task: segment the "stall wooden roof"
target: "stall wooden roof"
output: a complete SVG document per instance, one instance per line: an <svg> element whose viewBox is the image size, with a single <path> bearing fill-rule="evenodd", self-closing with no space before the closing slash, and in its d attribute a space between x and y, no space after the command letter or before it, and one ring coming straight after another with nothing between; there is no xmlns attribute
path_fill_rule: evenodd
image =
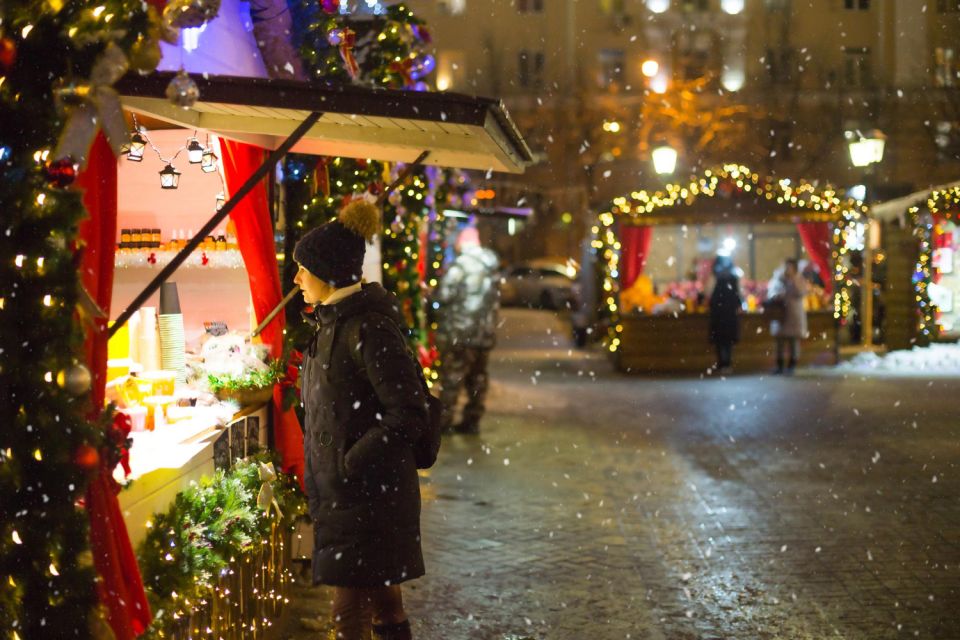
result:
<svg viewBox="0 0 960 640"><path fill-rule="evenodd" d="M200 99L189 109L178 108L164 96L173 72L160 72L145 76L128 74L115 85L125 108L134 113L185 128L200 129L275 150L307 115L317 110L324 115L291 150L299 153L376 159L386 161L412 162L424 151L430 151L426 164L471 169L521 173L532 160L531 152L500 101L452 93L422 92L376 89L330 81L308 83L284 80L190 74L200 89Z"/></svg>

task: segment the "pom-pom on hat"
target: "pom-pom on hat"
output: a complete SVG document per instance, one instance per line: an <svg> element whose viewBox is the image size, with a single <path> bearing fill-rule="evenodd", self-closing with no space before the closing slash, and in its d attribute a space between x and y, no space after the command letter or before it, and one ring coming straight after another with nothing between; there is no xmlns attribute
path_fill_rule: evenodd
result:
<svg viewBox="0 0 960 640"><path fill-rule="evenodd" d="M315 276L336 288L344 287L360 282L366 245L378 233L380 226L380 211L375 205L365 200L353 200L342 209L337 219L313 229L303 236L294 249L294 260Z"/></svg>

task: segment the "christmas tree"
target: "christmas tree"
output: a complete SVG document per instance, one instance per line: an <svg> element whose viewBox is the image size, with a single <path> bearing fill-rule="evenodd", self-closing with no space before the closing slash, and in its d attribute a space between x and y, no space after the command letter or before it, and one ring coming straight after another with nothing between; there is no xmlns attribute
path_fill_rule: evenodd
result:
<svg viewBox="0 0 960 640"><path fill-rule="evenodd" d="M78 304L83 298L79 269L78 223L85 215L80 193L70 188L97 126L126 132L119 108L102 99L110 84L128 69L151 70L159 58L160 18L143 3L132 0L102 0L97 3L7 0L0 11L0 197L4 221L0 237L0 420L0 573L0 637L88 637L88 622L97 594L88 537L87 513L79 506L93 472L99 468L105 442L103 426L87 419L98 408L90 406L91 373L82 365L84 334ZM96 126L90 125L89 109L97 110Z"/></svg>
<svg viewBox="0 0 960 640"><path fill-rule="evenodd" d="M309 77L398 89L427 89L424 79L434 69L434 59L422 49L431 41L425 26L404 4L387 6L379 15L341 14L337 2L300 0L290 3L295 25L304 25L293 37L302 54ZM292 249L304 232L335 217L343 203L353 195L368 192L377 195L385 182L384 163L344 158L313 158L306 156L291 156L285 163L286 208L284 282L291 281L296 268L292 260ZM420 227L428 211L428 181L424 169L417 169L384 204L384 224L381 236L384 285L400 297L415 342L425 338L425 319L418 271ZM289 311L303 308L299 301L289 308L288 344L300 350L308 338L299 313ZM396 176L401 167L395 167L391 177Z"/></svg>

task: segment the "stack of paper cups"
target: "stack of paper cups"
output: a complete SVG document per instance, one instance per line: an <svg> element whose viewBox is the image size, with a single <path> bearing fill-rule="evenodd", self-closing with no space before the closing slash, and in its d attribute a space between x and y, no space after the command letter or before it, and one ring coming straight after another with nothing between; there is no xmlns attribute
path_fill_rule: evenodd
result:
<svg viewBox="0 0 960 640"><path fill-rule="evenodd" d="M157 328L156 307L143 307L140 311L139 344L138 352L139 360L145 371L153 371L161 368L161 362Z"/></svg>
<svg viewBox="0 0 960 640"><path fill-rule="evenodd" d="M135 362L140 362L140 346L141 324L141 317L140 313L134 313L127 322L129 341L129 358Z"/></svg>
<svg viewBox="0 0 960 640"><path fill-rule="evenodd" d="M159 324L161 348L161 362L163 370L175 371L177 381L182 383L186 381L185 356L185 339L184 326L176 284L172 282L167 282L162 285L160 293L160 309Z"/></svg>

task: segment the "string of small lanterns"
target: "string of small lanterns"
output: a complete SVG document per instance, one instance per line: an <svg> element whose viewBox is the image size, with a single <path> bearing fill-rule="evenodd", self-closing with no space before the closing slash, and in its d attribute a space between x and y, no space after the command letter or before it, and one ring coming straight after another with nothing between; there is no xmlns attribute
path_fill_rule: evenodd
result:
<svg viewBox="0 0 960 640"><path fill-rule="evenodd" d="M165 166L159 173L161 182L161 189L177 189L179 185L179 178L181 174L175 167L173 163L183 152L187 152L187 160L189 164L198 165L204 173L218 172L218 158L208 138L206 145L201 144L195 132L170 158L165 158L160 150L149 137L147 130L140 125L134 114L133 119L134 128L126 152L127 160L133 162L142 162L147 145L155 152L158 158Z"/></svg>
<svg viewBox="0 0 960 640"><path fill-rule="evenodd" d="M719 169L705 171L702 176L693 178L687 185L667 184L662 192L635 191L613 200L609 210L598 214L598 223L591 228L591 246L603 262L602 302L609 320L606 348L613 354L620 349L623 326L620 322L619 303L619 269L621 245L614 226L618 218L625 218L636 224L643 224L643 216L660 209L692 204L700 197L714 197L734 189L762 198L773 204L822 213L823 219L834 222L832 255L834 264L834 317L839 320L846 317L850 309L851 299L848 289L853 283L844 257L853 249L849 243L851 225L861 224L869 209L863 202L841 198L836 190L830 187L819 189L812 183L801 181L795 185L790 179L765 179L745 166L736 164L725 164Z"/></svg>

